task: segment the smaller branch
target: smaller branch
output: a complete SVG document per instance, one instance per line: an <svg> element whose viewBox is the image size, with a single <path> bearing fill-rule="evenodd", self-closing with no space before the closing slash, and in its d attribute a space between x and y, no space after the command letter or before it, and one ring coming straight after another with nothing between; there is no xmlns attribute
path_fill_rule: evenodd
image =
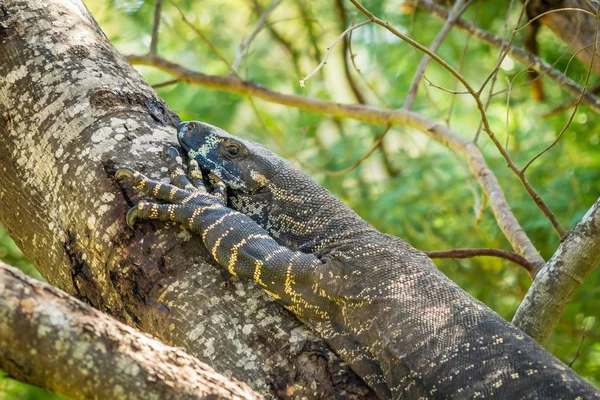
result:
<svg viewBox="0 0 600 400"><path fill-rule="evenodd" d="M479 193L476 185L474 184L473 179L468 167L464 161L465 160L460 159L459 154L453 153L456 158L459 165L464 169L465 175L465 181L467 186L471 192L473 197L473 210L476 221L478 220L481 213L482 205L482 199ZM485 195L483 198L485 199Z"/></svg>
<svg viewBox="0 0 600 400"><path fill-rule="evenodd" d="M487 205L487 201L488 197L487 196L483 196L480 206L479 210L477 210L475 224L478 225L481 221L483 218L485 210Z"/></svg>
<svg viewBox="0 0 600 400"><path fill-rule="evenodd" d="M542 114L542 118L549 118L573 107L578 103L578 99L571 99L570 101L555 107L546 113ZM589 93L590 92L596 95L600 92L600 83L596 83L593 87L589 89Z"/></svg>
<svg viewBox="0 0 600 400"><path fill-rule="evenodd" d="M535 268L533 264L520 255L512 252L499 249L489 248L463 248L459 249L456 249L444 251L434 251L424 252L431 258L456 258L460 259L484 256L496 257L508 260L525 268L529 272L530 276Z"/></svg>
<svg viewBox="0 0 600 400"><path fill-rule="evenodd" d="M598 47L598 40L594 40L593 51L591 58L589 67L587 72L583 89L584 90L575 103L573 111L570 116L570 117L555 139L547 146L541 151L537 154L522 168L521 173L524 174L528 167L540 157L556 145L571 124L577 112L578 108L581 103L590 79L593 68L593 64L596 56L596 52ZM598 22L596 25L595 37L599 36L598 35Z"/></svg>
<svg viewBox="0 0 600 400"><path fill-rule="evenodd" d="M587 319L586 317L585 322L584 328L583 330L584 332L581 338L580 342L573 359L570 363L568 363L569 368L572 368L573 365L580 355L581 348L586 337L585 331L587 330L588 317Z"/></svg>
<svg viewBox="0 0 600 400"><path fill-rule="evenodd" d="M484 81L481 86L478 93L482 93L484 89L487 85L490 80L495 79L503 61L508 54L510 48L512 48L512 44L516 36L516 30L513 30L513 34L508 42L503 38L501 47L500 48L500 55L498 59L497 63L494 69L488 76ZM517 25L518 25L526 14L525 9L529 0L524 0L524 6L521 11L518 18ZM506 35L507 31L508 15L504 26L504 35ZM511 0L508 13L510 12L514 3L514 0ZM493 91L493 88L490 89L490 95Z"/></svg>
<svg viewBox="0 0 600 400"><path fill-rule="evenodd" d="M153 25L151 40L150 46L149 50L150 54L157 54L157 48L159 36L159 29L161 16L162 6L162 0L156 0Z"/></svg>
<svg viewBox="0 0 600 400"><path fill-rule="evenodd" d="M421 76L429 85L430 86L439 90L455 95L467 95L470 93L467 91L461 91L450 89L445 88L434 83L430 80L428 79L426 75Z"/></svg>
<svg viewBox="0 0 600 400"><path fill-rule="evenodd" d="M342 52L343 68L346 79L358 103L363 104L367 104L367 98L360 89L350 70L349 58L354 59L351 48L352 32L345 36L342 45ZM385 170L390 177L397 177L400 172L393 164L388 154L386 144L383 140L379 143L378 147ZM336 0L336 9L337 9L340 21L341 29L345 29L348 25L348 20L343 0Z"/></svg>
<svg viewBox="0 0 600 400"><path fill-rule="evenodd" d="M548 339L552 331L558 322L563 311L575 293L600 262L600 199L598 199L564 240L549 261L541 268L533 272L536 276L524 299L517 310L512 323L542 344Z"/></svg>
<svg viewBox="0 0 600 400"><path fill-rule="evenodd" d="M466 35L465 43L458 61L458 65L457 69L461 74L463 69L467 55L468 50L471 38L473 38L469 35ZM453 113L454 108L457 100L456 96L452 96L448 110L446 120L446 126L450 127L451 120ZM481 7L482 2L477 2L476 4L474 17L475 21L478 18ZM456 90L459 82L455 80L453 83L454 87L453 91Z"/></svg>
<svg viewBox="0 0 600 400"><path fill-rule="evenodd" d="M562 227L550 209L512 160L509 154L490 127L489 121L486 114L485 106L481 100L480 91L475 91L466 78L444 60L424 46L413 39L407 36L392 26L387 22L382 20L374 15L356 0L350 0L355 7L376 24L381 26L399 38L428 55L456 78L466 89L475 101L483 123L483 129L494 144L506 162L508 167L517 175L528 193L538 207L547 217L561 239L566 231ZM461 19L457 18L457 22Z"/></svg>
<svg viewBox="0 0 600 400"><path fill-rule="evenodd" d="M366 20L358 24L352 26L347 29L335 39L327 49L327 51L323 59L319 65L312 71L306 76L299 81L300 86L303 88L305 87L305 82L309 79L316 73L326 64L329 57L333 49L337 44L341 40L345 37L345 35L360 27L368 24L374 22L371 20Z"/></svg>
<svg viewBox="0 0 600 400"><path fill-rule="evenodd" d="M300 13L300 18L303 23L308 37L308 41L314 51L312 55L316 63L322 58L318 43L319 39L319 35L315 31L312 24L316 23L323 31L323 27L319 26L318 20L315 19L311 13L313 11L306 6L312 4L311 3L304 0L295 0L294 2Z"/></svg>
<svg viewBox="0 0 600 400"><path fill-rule="evenodd" d="M348 46L348 50L350 57L351 64L358 75L362 80L363 83L369 88L372 95L376 97L379 102L389 108L389 104L378 92L373 85L361 71L356 64L356 55L352 49L352 41L351 39L352 35L352 31L349 35Z"/></svg>
<svg viewBox="0 0 600 400"><path fill-rule="evenodd" d="M222 61L239 80L240 78L232 67L228 60L226 59L212 43L204 34L201 30L196 27L191 21L189 21L181 9L175 4L173 4L178 11L182 19L187 26L191 28L210 49L217 58Z"/></svg>
<svg viewBox="0 0 600 400"><path fill-rule="evenodd" d="M156 89L168 86L179 83L182 80L178 79L174 79L170 80L156 84L150 85L155 89Z"/></svg>
<svg viewBox="0 0 600 400"><path fill-rule="evenodd" d="M329 176L340 176L348 173L354 170L363 163L366 159L370 157L375 150L380 147L385 136L391 128L391 124L387 125L383 132L377 137L375 142L371 149L349 167L345 169L338 171L325 171L324 173Z"/></svg>
<svg viewBox="0 0 600 400"><path fill-rule="evenodd" d="M507 34L509 17L512 11L514 0L511 0L508 9L503 29L503 38L499 56L495 67L482 84L478 93L482 93L487 84L491 80L489 92L485 106L485 110L487 111L493 98L493 92L497 81L498 73L500 70L501 65L507 54L509 49L510 49L516 35L516 31L513 30L513 33L508 44L505 39ZM481 121L475 133L473 141L477 143L483 125L483 121ZM519 15L519 18L517 24L518 25L525 14L526 7L529 0L525 0L524 5ZM508 124L507 126L507 138L508 136ZM506 150L508 151L507 146L505 146Z"/></svg>
<svg viewBox="0 0 600 400"><path fill-rule="evenodd" d="M444 39L450 31L453 26L455 21L468 7L471 4L472 0L461 0L457 0L449 12L445 23L439 33L437 34L429 48L430 52L436 52ZM417 94L419 85L423 76L428 63L432 59L427 55L423 55L418 66L408 91L408 93L403 106L406 109L411 109Z"/></svg>
<svg viewBox="0 0 600 400"><path fill-rule="evenodd" d="M342 52L343 68L346 79L358 103L363 104L367 104L366 98L359 88L350 71L348 59L348 53L352 57L350 43L352 35L351 31L346 37L345 35L342 45ZM346 29L348 24L348 20L344 6L343 0L335 0L336 8L340 21L341 29Z"/></svg>
<svg viewBox="0 0 600 400"><path fill-rule="evenodd" d="M266 27L269 32L278 43L280 43L284 50L288 53L291 58L294 68L296 77L301 75L299 63L300 63L299 59L300 57L297 49L295 49L293 44L285 38L274 28L273 24L266 24ZM264 11L260 5L258 0L250 0L251 4L252 3L255 14L260 18Z"/></svg>
<svg viewBox="0 0 600 400"><path fill-rule="evenodd" d="M244 38L237 49L235 58L233 63L231 67L232 72L237 72L243 58L245 50L250 46L252 42L258 34L265 26L267 19L269 15L281 2L281 0L273 0L270 6L263 11L258 20L255 28L250 35Z"/></svg>
<svg viewBox="0 0 600 400"><path fill-rule="evenodd" d="M2 325L0 332L0 367L16 379L37 385L74 400L94 398L166 399L198 400L207 398L222 399L253 399L262 398L245 384L219 374L207 365L179 349L168 346L149 336L121 323L50 285L25 276L20 270L0 262L0 318Z"/></svg>
<svg viewBox="0 0 600 400"><path fill-rule="evenodd" d="M511 46L508 53L512 58L524 65L530 65L532 69L539 73L544 75L570 93L576 96L580 96L584 91L582 87L546 62L543 59L515 46ZM461 18L457 18L455 25L456 27L482 42L494 47L499 48L503 46L504 40L480 28L472 23ZM447 19L448 11L433 0L418 0L418 7L423 9L442 19ZM600 99L589 92L583 96L583 102L596 112L600 112Z"/></svg>

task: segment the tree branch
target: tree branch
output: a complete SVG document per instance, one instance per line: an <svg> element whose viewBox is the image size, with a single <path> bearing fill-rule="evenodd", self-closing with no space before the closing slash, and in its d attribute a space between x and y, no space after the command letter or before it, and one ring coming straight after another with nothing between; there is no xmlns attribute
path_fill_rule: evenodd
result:
<svg viewBox="0 0 600 400"><path fill-rule="evenodd" d="M582 96L582 102L595 111L600 113L600 99L589 92L586 93L584 89L573 80L554 68L542 59L526 51L515 46L510 46L507 53L514 59L537 72L541 75L544 75L570 93L576 96ZM504 40L492 34L461 18L457 18L455 22L455 26L466 33L491 46L498 48L502 48ZM418 7L442 19L446 20L448 16L448 11L443 7L437 4L432 0L419 0L417 3Z"/></svg>
<svg viewBox="0 0 600 400"><path fill-rule="evenodd" d="M444 39L450 31L453 26L455 21L468 7L472 1L468 0L457 0L452 7L449 13L448 18L445 22L441 30L437 34L429 48L431 52L436 52ZM407 109L411 109L417 94L419 84L421 81L427 65L431 59L428 55L423 55L418 65L407 94L403 107Z"/></svg>
<svg viewBox="0 0 600 400"><path fill-rule="evenodd" d="M455 249L444 251L426 251L425 253L431 258L456 258L460 259L465 258L469 258L481 256L488 256L502 258L510 261L523 267L531 274L535 266L520 255L515 253L499 249L489 248L462 248L460 249Z"/></svg>
<svg viewBox="0 0 600 400"><path fill-rule="evenodd" d="M61 291L49 285L25 276L20 270L0 262L0 360L0 367L17 379L37 385L72 399L106 398L112 399L203 399L210 397L217 399L253 399L262 398L245 384L219 374L210 367L179 349L168 346L107 316Z"/></svg>
<svg viewBox="0 0 600 400"><path fill-rule="evenodd" d="M476 91L466 79L454 68L447 62L424 46L395 28L388 22L377 17L356 0L349 0L361 12L376 24L381 26L395 36L429 56L445 69L461 83L475 102L480 115L484 130L506 162L508 166L520 180L529 195L538 207L546 216L559 237L563 239L566 231L560 224L558 220L544 200L539 195L530 183L524 173L519 169L511 158L509 154L492 130L487 117L485 106L481 98L481 94L483 87Z"/></svg>
<svg viewBox="0 0 600 400"><path fill-rule="evenodd" d="M335 47L339 41L345 39L345 36L354 30L368 24L373 22L370 20L365 20L348 28L341 33L329 46L324 57L318 65L307 75L299 81L300 86L304 88L306 81L319 71L326 63L332 51Z"/></svg>
<svg viewBox="0 0 600 400"><path fill-rule="evenodd" d="M157 54L157 50L159 35L159 31L161 15L162 7L162 0L156 0L153 26L150 46L148 51L152 54Z"/></svg>
<svg viewBox="0 0 600 400"><path fill-rule="evenodd" d="M232 72L237 73L245 52L249 47L254 39L258 34L265 26L267 19L270 14L281 2L281 0L273 0L272 2L260 15L255 28L249 35L244 38L238 47L232 67L231 65Z"/></svg>
<svg viewBox="0 0 600 400"><path fill-rule="evenodd" d="M579 288L587 277L600 262L600 198L589 210L561 244L552 257L539 272L513 318L513 324L527 333L537 341L543 343L547 340L572 296Z"/></svg>

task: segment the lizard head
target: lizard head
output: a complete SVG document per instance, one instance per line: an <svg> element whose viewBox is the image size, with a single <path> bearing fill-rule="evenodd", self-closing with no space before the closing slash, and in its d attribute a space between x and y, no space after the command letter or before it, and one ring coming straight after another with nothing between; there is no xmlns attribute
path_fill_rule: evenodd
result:
<svg viewBox="0 0 600 400"><path fill-rule="evenodd" d="M360 230L366 223L334 196L291 163L259 144L238 138L217 127L201 122L191 121L178 124L178 140L189 159L195 159L204 173L212 174L221 180L227 188L229 203L235 209L245 214L266 230L280 243L295 250L310 251L326 244L329 237L337 237L341 231L354 229Z"/></svg>
<svg viewBox="0 0 600 400"><path fill-rule="evenodd" d="M179 123L177 137L180 144L190 159L195 159L203 171L210 173L219 178L229 189L238 194L252 194L258 192L266 186L273 176L280 172L285 161L262 146L256 143L238 138L217 127L197 121Z"/></svg>

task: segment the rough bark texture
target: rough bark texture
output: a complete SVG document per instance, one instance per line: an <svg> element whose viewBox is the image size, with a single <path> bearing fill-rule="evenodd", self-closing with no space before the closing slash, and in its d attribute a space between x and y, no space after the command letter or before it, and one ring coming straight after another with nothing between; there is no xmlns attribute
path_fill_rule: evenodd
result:
<svg viewBox="0 0 600 400"><path fill-rule="evenodd" d="M518 309L513 320L513 324L526 332L540 343L544 343L550 336L562 313L574 294L600 262L600 207L600 198L586 214L561 244L553 256L539 272Z"/></svg>
<svg viewBox="0 0 600 400"><path fill-rule="evenodd" d="M72 399L201 399L209 397L224 399L254 399L260 397L245 384L224 377L205 364L190 356L180 349L170 347L132 328L113 319L51 286L27 277L20 271L0 262L0 368L19 379L43 386L52 391Z"/></svg>
<svg viewBox="0 0 600 400"><path fill-rule="evenodd" d="M160 338L167 343L182 347L220 372L247 382L261 392L286 397L367 397L373 394L347 366L343 365L325 344L251 283L242 283L230 277L213 263L199 240L180 227L149 223L134 232L125 225L125 214L132 202L132 191L113 180L115 165L130 164L157 179L166 175L161 153L165 144L173 142L177 118L110 44L81 2L64 0L42 1L8 1L0 12L0 220L23 251L49 282L99 309Z"/></svg>

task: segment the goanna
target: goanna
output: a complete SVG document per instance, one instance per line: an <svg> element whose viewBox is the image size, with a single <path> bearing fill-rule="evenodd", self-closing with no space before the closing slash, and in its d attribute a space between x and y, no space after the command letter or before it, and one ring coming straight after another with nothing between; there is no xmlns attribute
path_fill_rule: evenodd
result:
<svg viewBox="0 0 600 400"><path fill-rule="evenodd" d="M132 226L137 219L175 220L199 235L215 260L233 275L252 280L320 335L383 399L394 398L424 399L441 398L558 399L600 398L599 392L522 332L465 292L438 270L428 257L402 240L379 232L327 191L290 163L258 144L237 138L216 127L200 122L183 122L178 127L178 140L189 159L187 176L177 150L171 148L170 170L172 185L156 182L127 167L117 170L117 177L128 176L136 188L167 204L141 202L128 213L128 223ZM202 171L216 180L212 194L205 189Z"/></svg>

